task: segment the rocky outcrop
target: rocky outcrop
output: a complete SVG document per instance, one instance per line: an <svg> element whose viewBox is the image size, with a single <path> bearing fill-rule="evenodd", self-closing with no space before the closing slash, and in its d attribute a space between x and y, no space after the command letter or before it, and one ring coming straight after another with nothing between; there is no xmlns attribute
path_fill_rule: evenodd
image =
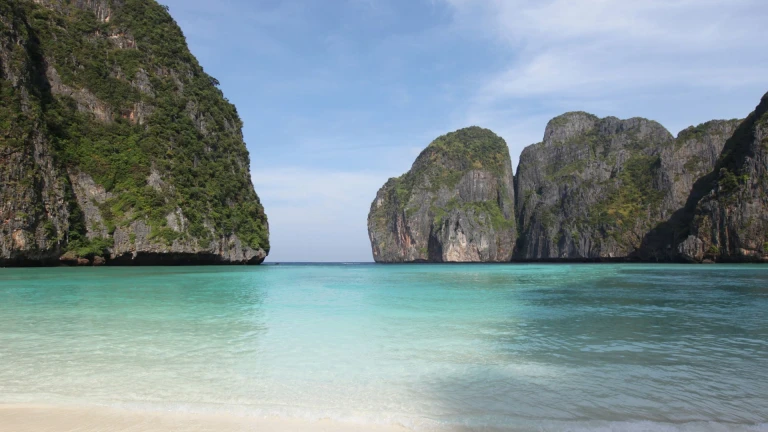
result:
<svg viewBox="0 0 768 432"><path fill-rule="evenodd" d="M692 187L685 206L666 222L648 235L643 252L649 259L697 262L717 261L722 262L768 262L768 177L766 173L768 165L768 93L754 110L738 127L725 144L722 153L712 171L698 180Z"/></svg>
<svg viewBox="0 0 768 432"><path fill-rule="evenodd" d="M510 157L506 143L489 130L471 126L440 137L431 143L418 157L409 172L400 177L390 179L378 192L368 216L368 229L375 261L388 263L401 262L505 262L511 259L516 237L514 214L514 191Z"/></svg>
<svg viewBox="0 0 768 432"><path fill-rule="evenodd" d="M29 54L35 52L38 43L26 27L25 13L17 4L2 2L0 6L0 24L4 29L0 36L0 265L21 264L30 261L49 264L56 263L67 244L62 244L61 234L68 231L72 211L71 204L67 198L69 191L64 172L56 161L55 152L45 132L45 121L34 102L41 84L40 77L45 70L40 58Z"/></svg>
<svg viewBox="0 0 768 432"><path fill-rule="evenodd" d="M522 152L516 179L516 207L520 229L520 237L516 259L523 260L609 260L627 257L639 247L644 236L660 213L665 193L654 183L661 164L661 150L675 146L673 136L658 123L640 118L622 120L612 117L601 119L588 113L572 112L555 118L547 125L543 142L528 147Z"/></svg>
<svg viewBox="0 0 768 432"><path fill-rule="evenodd" d="M680 132L676 138L674 146L665 146L659 150L660 164L654 180L655 188L664 193L660 207L659 219L665 221L684 206L695 182L700 178L713 170L726 142L732 135L741 122L738 118L732 120L713 120L696 126L692 126Z"/></svg>
<svg viewBox="0 0 768 432"><path fill-rule="evenodd" d="M68 6L71 4L79 9L88 11L92 13L96 19L100 22L108 23L112 16L112 7L122 7L126 0L76 0L72 1L52 0L32 0L36 3L42 5L60 12L66 12Z"/></svg>
<svg viewBox="0 0 768 432"><path fill-rule="evenodd" d="M543 142L527 147L521 155L516 180L516 207L520 232L515 260L561 260L584 261L638 260L651 259L643 247L648 233L669 219L684 206L694 182L712 170L725 143L739 124L739 120L711 121L682 131L676 139L658 123L640 118L622 120L612 117L601 119L583 112L573 112L554 118L547 126Z"/></svg>
<svg viewBox="0 0 768 432"><path fill-rule="evenodd" d="M702 235L687 238L692 216L683 223L681 218L691 201L691 191L701 190L703 179L713 170L726 143L743 124L741 120L715 120L685 129L675 138L658 123L640 118L622 120L612 117L601 119L585 112L570 112L551 120L546 128L543 142L524 148L511 194L510 168L502 163L492 172L474 170L470 155L483 154L466 144L445 147L444 142L464 143L480 132L501 141L489 131L473 127L439 138L422 153L406 175L389 181L379 192L371 208L368 223L375 261L381 262L418 262L573 261L637 261L703 260L705 250L718 251L711 243L720 244L723 240L711 240ZM757 257L754 241L748 245L736 247L738 254ZM756 207L747 211L754 224ZM514 206L515 219L508 217ZM496 199L498 206L486 207ZM509 246L516 236L516 246Z"/></svg>
<svg viewBox="0 0 768 432"><path fill-rule="evenodd" d="M242 139L241 122L234 107L225 100L214 79L207 75L189 52L182 33L165 8L151 0L0 0L0 168L0 265L41 265L261 263L269 250L267 219L250 180L249 156Z"/></svg>

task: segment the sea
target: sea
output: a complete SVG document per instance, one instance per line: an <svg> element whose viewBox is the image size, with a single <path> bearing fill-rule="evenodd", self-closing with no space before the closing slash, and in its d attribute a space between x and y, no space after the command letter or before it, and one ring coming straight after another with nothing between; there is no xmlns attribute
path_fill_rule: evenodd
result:
<svg viewBox="0 0 768 432"><path fill-rule="evenodd" d="M35 404L114 408L147 412L213 413L226 415L338 421L364 425L396 425L416 431L768 431L768 266L749 265L543 264L456 265L293 264L246 267L129 267L0 269L0 404Z"/></svg>

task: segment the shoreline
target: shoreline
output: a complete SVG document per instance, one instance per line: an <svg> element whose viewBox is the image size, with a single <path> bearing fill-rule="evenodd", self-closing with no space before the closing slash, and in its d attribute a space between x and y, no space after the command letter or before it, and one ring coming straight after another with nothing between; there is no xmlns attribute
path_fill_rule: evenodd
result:
<svg viewBox="0 0 768 432"><path fill-rule="evenodd" d="M330 261L326 262L280 261L245 262L192 260L185 261L130 262L111 260L98 264L74 264L57 261L17 261L0 259L0 268L14 269L31 268L141 268L168 267L187 268L191 267L234 268L242 267L251 268L279 266L325 265L365 265L388 266L415 266L428 265L451 266L474 265L479 266L490 265L610 265L629 264L633 265L706 266L719 264L724 265L768 265L768 257L747 257L741 256L724 259L695 261L679 260L661 260L639 259L626 257L610 258L553 258L531 259L513 259L509 261L440 261Z"/></svg>
<svg viewBox="0 0 768 432"><path fill-rule="evenodd" d="M328 419L312 420L293 419L265 416L242 416L234 414L184 413L169 411L141 411L99 406L87 406L81 407L38 404L20 404L0 403L0 424L6 430L17 432L73 432L77 431L124 432L234 432L257 431L292 432L353 432L363 430L374 432L407 432L411 429L394 425L389 426L336 421Z"/></svg>
<svg viewBox="0 0 768 432"><path fill-rule="evenodd" d="M423 429L413 429L400 425L388 425L341 421L324 418L314 420L266 416L253 416L230 413L213 413L162 411L145 411L102 406L68 406L60 405L0 403L0 423L3 431L25 432L225 432L410 432ZM483 426L433 426L423 430L450 432L473 432L477 431L496 432L549 431L589 432L596 431L689 432L699 431L720 432L768 432L768 423L742 424L723 422L702 421L659 423L647 420L596 420L564 421L542 420L538 421L524 420L518 424L508 424L503 427Z"/></svg>

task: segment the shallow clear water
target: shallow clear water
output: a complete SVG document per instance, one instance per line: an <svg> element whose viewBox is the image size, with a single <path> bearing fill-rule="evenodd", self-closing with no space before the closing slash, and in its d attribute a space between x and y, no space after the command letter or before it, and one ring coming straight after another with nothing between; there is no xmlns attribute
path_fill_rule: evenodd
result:
<svg viewBox="0 0 768 432"><path fill-rule="evenodd" d="M267 415L405 425L422 431L464 425L481 430L768 430L768 266L556 265L285 265L253 267L0 269L0 402L105 405L144 410L213 411L245 415Z"/></svg>

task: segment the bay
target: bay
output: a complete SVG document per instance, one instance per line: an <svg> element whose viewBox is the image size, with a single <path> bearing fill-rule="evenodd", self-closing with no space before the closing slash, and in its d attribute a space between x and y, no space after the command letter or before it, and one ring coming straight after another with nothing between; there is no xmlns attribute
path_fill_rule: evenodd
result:
<svg viewBox="0 0 768 432"><path fill-rule="evenodd" d="M0 269L0 403L104 406L143 411L205 412L243 416L264 416L404 426L416 430L440 430L462 427L480 430L768 430L768 267L756 265L648 265L644 264L504 265L302 265L249 267L165 267Z"/></svg>

